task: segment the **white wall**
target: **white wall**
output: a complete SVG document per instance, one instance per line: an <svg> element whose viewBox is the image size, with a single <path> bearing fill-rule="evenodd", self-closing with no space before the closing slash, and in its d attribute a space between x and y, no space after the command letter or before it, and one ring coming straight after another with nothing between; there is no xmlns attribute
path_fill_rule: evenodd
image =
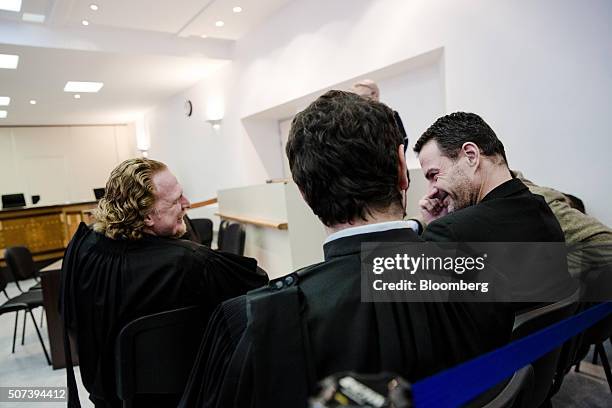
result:
<svg viewBox="0 0 612 408"><path fill-rule="evenodd" d="M592 214L612 226L612 210L609 205L612 115L608 114L612 101L612 28L612 2L601 0L583 2L568 0L377 0L295 0L237 43L234 61L193 88L159 106L146 116L152 136L151 155L167 162L175 170L193 200L209 198L218 189L258 183L282 173L277 128L271 125L245 130L243 119L332 86L439 48L443 49L442 94L445 113L459 110L477 112L492 126L506 147L511 167L522 170L533 181L582 197ZM214 97L222 99L225 112L222 133L216 136L204 121L206 108L213 106ZM197 114L187 121L181 116L184 98L192 98ZM391 99L401 97L384 90ZM406 111L400 111L402 117L411 115ZM392 104L402 105L397 98Z"/></svg>
<svg viewBox="0 0 612 408"><path fill-rule="evenodd" d="M31 195L41 195L39 205L95 200L92 188L104 187L111 170L120 162L136 155L134 140L134 133L131 127L123 125L110 126L30 127L0 128L0 190L2 194L25 193L27 205L31 204Z"/></svg>

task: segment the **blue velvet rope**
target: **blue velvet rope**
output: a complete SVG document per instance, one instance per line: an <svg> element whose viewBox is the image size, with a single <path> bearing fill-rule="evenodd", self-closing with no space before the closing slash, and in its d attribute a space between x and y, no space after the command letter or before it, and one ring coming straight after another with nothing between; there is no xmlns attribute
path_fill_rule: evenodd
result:
<svg viewBox="0 0 612 408"><path fill-rule="evenodd" d="M413 399L415 408L444 407L458 407L465 404L495 385L512 376L514 372L529 364L543 355L557 347L570 338L585 330L612 312L612 301L594 306L583 312L559 322L528 336L512 342L501 348L412 384Z"/></svg>

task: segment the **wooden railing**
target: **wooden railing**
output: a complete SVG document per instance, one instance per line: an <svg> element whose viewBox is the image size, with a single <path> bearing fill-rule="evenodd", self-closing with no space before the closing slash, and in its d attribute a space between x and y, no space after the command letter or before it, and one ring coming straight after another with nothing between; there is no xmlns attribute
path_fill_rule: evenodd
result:
<svg viewBox="0 0 612 408"><path fill-rule="evenodd" d="M234 221L242 223L249 224L261 227L272 228L282 230L288 230L288 223L285 221L277 221L239 216L221 213L216 213L214 214L220 217L220 218Z"/></svg>
<svg viewBox="0 0 612 408"><path fill-rule="evenodd" d="M225 219L242 223L249 224L257 226L282 230L288 230L288 223L285 221L281 221L262 219L240 216L229 214L216 212L215 215L219 216L221 219ZM218 198L212 198L207 200L191 203L190 209L198 208L218 203Z"/></svg>
<svg viewBox="0 0 612 408"><path fill-rule="evenodd" d="M207 200L193 203L192 204L191 202L190 209L198 208L210 205L215 204L219 201L218 200L216 197Z"/></svg>

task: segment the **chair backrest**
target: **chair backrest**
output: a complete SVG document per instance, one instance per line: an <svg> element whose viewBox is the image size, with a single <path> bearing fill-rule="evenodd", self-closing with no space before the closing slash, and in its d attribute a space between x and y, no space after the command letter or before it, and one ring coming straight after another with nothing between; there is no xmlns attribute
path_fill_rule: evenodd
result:
<svg viewBox="0 0 612 408"><path fill-rule="evenodd" d="M233 223L226 227L224 232L222 241L219 247L219 251L220 250L238 255L244 255L245 237L245 233L244 229L241 224L237 223Z"/></svg>
<svg viewBox="0 0 612 408"><path fill-rule="evenodd" d="M94 188L93 190L95 199L98 200L99 200L104 197L105 193L105 188Z"/></svg>
<svg viewBox="0 0 612 408"><path fill-rule="evenodd" d="M217 248L220 249L223 245L223 241L226 229L230 224L231 223L227 220L223 219L220 223L217 239Z"/></svg>
<svg viewBox="0 0 612 408"><path fill-rule="evenodd" d="M578 302L580 298L580 290L578 290L566 298L554 303L546 305L519 315L515 319L514 328L512 334L512 340L521 338L547 327L566 318L570 317L576 313L578 308ZM534 374L534 383L533 394L530 402L530 406L539 406L546 400L553 383L563 345L561 345L533 362L532 363Z"/></svg>
<svg viewBox="0 0 612 408"><path fill-rule="evenodd" d="M6 288L8 283L6 278L2 272L1 270L0 272L0 292L3 292L6 296L8 299L8 295L5 290Z"/></svg>
<svg viewBox="0 0 612 408"><path fill-rule="evenodd" d="M532 365L528 365L514 373L510 380L506 384L491 400L484 404L478 406L485 408L521 408L529 406L530 404L534 383L534 371ZM467 406L472 407L476 406L471 403Z"/></svg>
<svg viewBox="0 0 612 408"><path fill-rule="evenodd" d="M196 356L204 332L206 319L201 308L194 306L159 313L139 318L126 325L121 331L116 341L115 366L117 392L120 399L130 401L138 394L182 394Z"/></svg>
<svg viewBox="0 0 612 408"><path fill-rule="evenodd" d="M587 264L582 266L580 279L584 286L582 309L586 309L602 301L608 300L612 289L612 250L608 244L602 247L585 248L583 256ZM601 343L612 336L612 314L589 328L583 332L577 343L576 351L566 365L566 369L575 364L584 358L588 351L591 345Z"/></svg>
<svg viewBox="0 0 612 408"><path fill-rule="evenodd" d="M15 281L21 280L30 279L36 276L36 270L32 255L28 248L23 246L14 246L6 249L5 254L5 259L9 269L13 275Z"/></svg>
<svg viewBox="0 0 612 408"><path fill-rule="evenodd" d="M21 194L12 194L2 195L1 200L2 198L2 207L5 208L11 208L22 207L26 205L25 198L24 194L20 193Z"/></svg>
<svg viewBox="0 0 612 408"><path fill-rule="evenodd" d="M192 224L195 229L200 237L202 244L210 247L212 243L213 233L213 224L212 220L205 218L195 218L191 220Z"/></svg>

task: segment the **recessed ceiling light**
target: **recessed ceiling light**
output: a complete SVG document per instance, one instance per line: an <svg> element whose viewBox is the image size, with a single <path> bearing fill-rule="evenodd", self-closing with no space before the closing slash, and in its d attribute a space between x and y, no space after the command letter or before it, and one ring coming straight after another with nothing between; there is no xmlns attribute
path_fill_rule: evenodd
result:
<svg viewBox="0 0 612 408"><path fill-rule="evenodd" d="M0 106L8 106L10 103L10 97L2 96L0 96Z"/></svg>
<svg viewBox="0 0 612 408"><path fill-rule="evenodd" d="M82 22L81 22L83 26L87 26L89 25L89 21L87 20L82 20Z"/></svg>
<svg viewBox="0 0 612 408"><path fill-rule="evenodd" d="M89 8L93 11L97 11L99 10L99 6L95 4L90 4Z"/></svg>
<svg viewBox="0 0 612 408"><path fill-rule="evenodd" d="M0 54L0 68L11 69L16 69L18 65L19 57L18 55Z"/></svg>
<svg viewBox="0 0 612 408"><path fill-rule="evenodd" d="M202 38L204 39L209 37L207 36L209 35L202 34L204 35L199 36Z"/></svg>
<svg viewBox="0 0 612 408"><path fill-rule="evenodd" d="M76 99L80 99L81 98L80 94L75 94L72 96Z"/></svg>
<svg viewBox="0 0 612 408"><path fill-rule="evenodd" d="M80 92L93 93L97 92L105 85L101 82L88 82L68 81L64 88L64 92Z"/></svg>
<svg viewBox="0 0 612 408"><path fill-rule="evenodd" d="M32 13L23 13L22 18L23 21L29 22L40 23L44 23L45 19L45 15Z"/></svg>
<svg viewBox="0 0 612 408"><path fill-rule="evenodd" d="M6 118L7 116L7 111L3 110L0 110L0 118Z"/></svg>
<svg viewBox="0 0 612 408"><path fill-rule="evenodd" d="M233 11L234 13L238 13L242 12L242 8L239 6L235 6L234 8L233 6Z"/></svg>
<svg viewBox="0 0 612 408"><path fill-rule="evenodd" d="M28 102L32 105L36 105L37 101L33 99Z"/></svg>
<svg viewBox="0 0 612 408"><path fill-rule="evenodd" d="M217 27L221 27L224 26L224 22L220 20L218 21L216 21L215 24Z"/></svg>
<svg viewBox="0 0 612 408"><path fill-rule="evenodd" d="M21 9L22 0L0 0L0 10L19 12Z"/></svg>

